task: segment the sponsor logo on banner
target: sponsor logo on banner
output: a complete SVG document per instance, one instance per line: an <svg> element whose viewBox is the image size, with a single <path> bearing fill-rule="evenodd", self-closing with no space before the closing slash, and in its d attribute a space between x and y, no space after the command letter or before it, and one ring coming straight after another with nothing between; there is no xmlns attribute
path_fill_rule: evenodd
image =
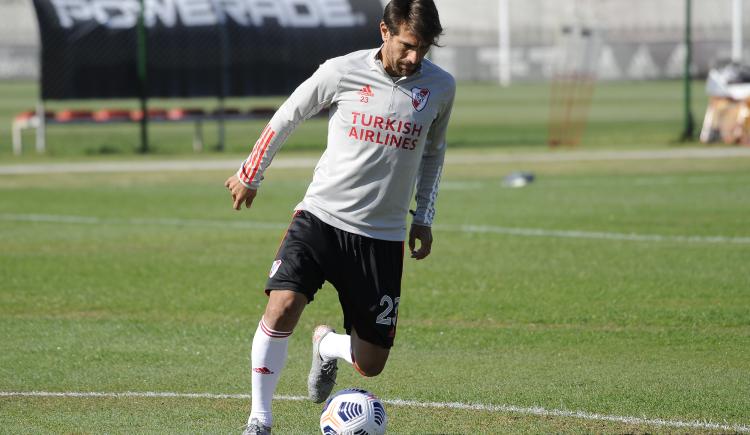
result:
<svg viewBox="0 0 750 435"><path fill-rule="evenodd" d="M413 106L416 111L422 111L427 105L430 94L429 89L423 88L414 87L411 91L412 91L412 102Z"/></svg>
<svg viewBox="0 0 750 435"><path fill-rule="evenodd" d="M231 21L241 26L252 27L262 27L270 22L285 28L312 28L323 27L332 28L361 26L367 22L364 14L354 12L351 4L353 0L276 0L272 1L208 0L145 0L145 23L148 28L157 24L169 28L180 26L192 27L213 26L225 21ZM48 0L53 6L61 27L70 28L77 23L95 21L108 28L123 29L132 28L137 25L140 8L140 0Z"/></svg>
<svg viewBox="0 0 750 435"><path fill-rule="evenodd" d="M282 260L277 260L273 262L273 263L269 273L269 278L271 278L275 275L279 268L282 263Z"/></svg>

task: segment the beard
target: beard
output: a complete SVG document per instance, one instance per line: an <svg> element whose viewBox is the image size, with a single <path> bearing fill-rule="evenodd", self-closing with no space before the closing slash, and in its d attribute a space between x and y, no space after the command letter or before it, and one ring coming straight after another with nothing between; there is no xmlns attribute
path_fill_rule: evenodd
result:
<svg viewBox="0 0 750 435"><path fill-rule="evenodd" d="M420 64L403 63L399 63L398 66L398 73L402 76L407 76L413 74L418 69L419 65Z"/></svg>

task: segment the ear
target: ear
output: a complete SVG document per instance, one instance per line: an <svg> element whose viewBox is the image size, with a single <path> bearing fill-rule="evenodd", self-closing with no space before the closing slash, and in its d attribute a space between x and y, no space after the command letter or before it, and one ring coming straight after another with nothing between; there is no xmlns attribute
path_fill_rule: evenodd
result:
<svg viewBox="0 0 750 435"><path fill-rule="evenodd" d="M390 37L390 33L386 24L382 21L380 23L380 29L381 35L383 42L386 42Z"/></svg>

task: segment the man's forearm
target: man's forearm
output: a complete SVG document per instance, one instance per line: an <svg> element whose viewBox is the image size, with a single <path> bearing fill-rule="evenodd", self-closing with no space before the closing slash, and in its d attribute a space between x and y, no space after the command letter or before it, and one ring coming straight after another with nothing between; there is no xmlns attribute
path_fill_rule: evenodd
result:
<svg viewBox="0 0 750 435"><path fill-rule="evenodd" d="M444 153L436 153L436 154L423 156L420 168L420 172L417 184L417 189L416 200L417 206L413 221L416 225L431 226L435 213L435 207L444 160Z"/></svg>

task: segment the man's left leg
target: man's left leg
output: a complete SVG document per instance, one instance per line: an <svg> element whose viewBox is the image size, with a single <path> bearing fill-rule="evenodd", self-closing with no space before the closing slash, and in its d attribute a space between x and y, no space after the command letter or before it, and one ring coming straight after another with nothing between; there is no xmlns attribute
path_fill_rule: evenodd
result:
<svg viewBox="0 0 750 435"><path fill-rule="evenodd" d="M364 376L369 377L377 376L383 371L389 355L390 349L371 343L360 338L353 327L351 336L346 334L337 334L333 332L325 335L322 339L319 345L320 356L325 360L337 358L342 359L353 365L356 370Z"/></svg>
<svg viewBox="0 0 750 435"><path fill-rule="evenodd" d="M334 386L338 358L347 361L361 374L368 377L377 376L383 371L396 335L396 330L403 264L403 242L379 240L337 230L337 240L346 240L340 247L340 255L336 256L332 266L326 269L329 281L336 287L344 314L344 326L349 334L337 334L330 326L322 325L317 327L313 334L313 357L308 383L309 398L318 403L326 401Z"/></svg>
<svg viewBox="0 0 750 435"><path fill-rule="evenodd" d="M321 403L329 397L335 384L337 368L337 360L341 359L351 364L362 375L366 377L376 376L383 371L389 355L389 349L366 341L358 337L356 330L352 328L352 335L342 334L336 334L332 328L326 325L319 325L313 333L313 359L310 374L308 378L308 394L310 399L317 403Z"/></svg>

